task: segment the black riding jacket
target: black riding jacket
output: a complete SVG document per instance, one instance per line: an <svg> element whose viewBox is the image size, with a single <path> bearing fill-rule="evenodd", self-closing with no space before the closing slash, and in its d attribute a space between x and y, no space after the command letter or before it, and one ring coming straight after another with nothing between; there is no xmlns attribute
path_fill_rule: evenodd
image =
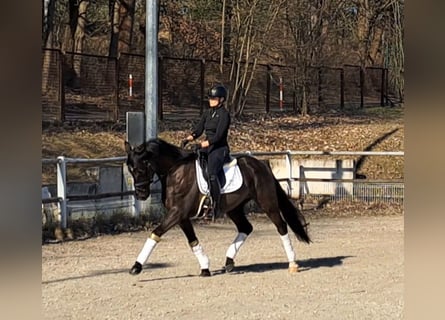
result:
<svg viewBox="0 0 445 320"><path fill-rule="evenodd" d="M210 142L209 151L210 152L215 149L225 146L229 149L228 140L227 142L229 128L231 120L230 115L226 108L225 109L222 105L216 108L208 108L203 114L199 122L195 127L191 135L195 138L199 137L203 132L205 130L206 139Z"/></svg>

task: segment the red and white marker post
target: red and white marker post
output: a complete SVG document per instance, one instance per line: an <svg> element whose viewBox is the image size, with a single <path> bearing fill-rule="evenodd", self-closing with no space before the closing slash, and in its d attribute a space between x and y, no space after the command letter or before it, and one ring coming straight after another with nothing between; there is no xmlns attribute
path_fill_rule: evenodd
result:
<svg viewBox="0 0 445 320"><path fill-rule="evenodd" d="M129 74L128 82L129 90L129 97L131 98L133 95L133 78L132 74Z"/></svg>

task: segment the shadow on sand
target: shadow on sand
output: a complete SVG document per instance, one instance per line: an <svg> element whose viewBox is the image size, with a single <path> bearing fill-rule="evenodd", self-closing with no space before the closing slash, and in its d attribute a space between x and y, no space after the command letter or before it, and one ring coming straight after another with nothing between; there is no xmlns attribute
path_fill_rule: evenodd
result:
<svg viewBox="0 0 445 320"><path fill-rule="evenodd" d="M99 270L91 272L90 273L86 275L76 276L64 278L45 281L42 281L42 284L49 284L61 282L68 281L83 279L96 277L106 275L125 273L129 272L130 268L127 268L123 269L115 269ZM157 269L170 267L172 266L171 264L159 263L152 263L154 264L150 264L144 265L143 269Z"/></svg>
<svg viewBox="0 0 445 320"><path fill-rule="evenodd" d="M323 267L334 267L342 265L344 259L349 258L354 256L338 256L334 257L316 258L304 260L298 260L299 270L300 272L318 268ZM277 262L275 263L261 263L245 265L235 266L235 267L231 274L248 273L258 273L276 270L284 270L288 269L289 265L287 262ZM213 274L216 275L225 273L223 268L219 270L215 270Z"/></svg>

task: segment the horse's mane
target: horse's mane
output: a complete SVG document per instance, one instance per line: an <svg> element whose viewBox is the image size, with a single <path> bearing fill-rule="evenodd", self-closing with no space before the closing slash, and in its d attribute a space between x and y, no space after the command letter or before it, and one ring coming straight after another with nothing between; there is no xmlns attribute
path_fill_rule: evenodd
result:
<svg viewBox="0 0 445 320"><path fill-rule="evenodd" d="M147 147L153 144L156 145L157 155L167 155L175 159L179 162L184 162L196 159L197 155L191 151L184 150L178 147L159 138L154 138L147 141Z"/></svg>

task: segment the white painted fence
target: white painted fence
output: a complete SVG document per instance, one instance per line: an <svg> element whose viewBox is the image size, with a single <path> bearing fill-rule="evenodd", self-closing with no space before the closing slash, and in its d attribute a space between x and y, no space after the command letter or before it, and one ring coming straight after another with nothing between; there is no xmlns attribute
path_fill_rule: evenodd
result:
<svg viewBox="0 0 445 320"><path fill-rule="evenodd" d="M329 190L337 189L338 183L341 183L342 192L352 192L352 184L356 182L354 169L354 162L350 160L333 160L329 161L321 160L298 160L294 158L298 156L392 156L403 157L405 153L401 151L391 152L373 152L335 151L331 152L319 151L292 151L288 150L283 152L255 152L233 153L232 156L243 155L249 155L268 159L274 174L280 183L287 192L288 196L296 198L309 194L328 194L333 193ZM52 198L42 199L42 204L57 203L58 209L60 213L60 221L61 227L66 228L67 224L67 203L69 200L67 193L67 183L66 176L67 164L95 164L117 162L125 163L126 157L115 157L98 159L68 158L60 155L57 159L42 159L42 165L56 165L57 169L57 196ZM121 195L132 195L132 191L103 194L94 196L99 198L115 197ZM140 207L140 203L133 198L134 214L139 214ZM277 156L285 156L281 161L276 159ZM367 180L365 181L361 180L360 183L367 182L374 182ZM345 161L339 166L338 161ZM132 185L132 180L127 182ZM401 184L403 188L403 182L397 182ZM322 189L317 191L317 187Z"/></svg>

